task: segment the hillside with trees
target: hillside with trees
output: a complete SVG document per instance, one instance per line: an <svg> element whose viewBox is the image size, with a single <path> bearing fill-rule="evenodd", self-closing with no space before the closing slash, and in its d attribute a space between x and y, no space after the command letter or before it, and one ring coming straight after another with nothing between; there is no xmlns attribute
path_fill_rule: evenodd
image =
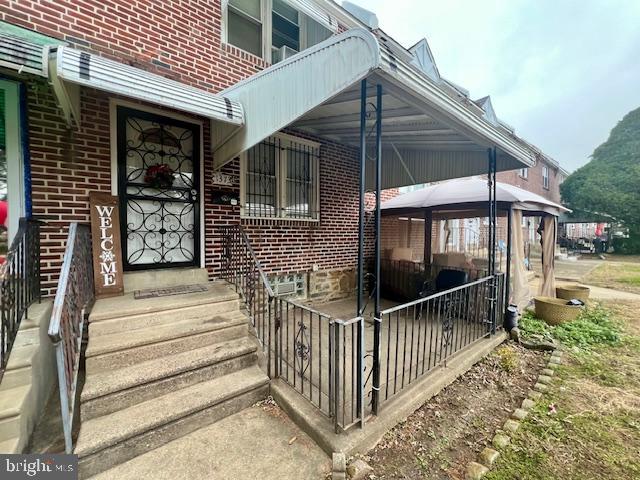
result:
<svg viewBox="0 0 640 480"><path fill-rule="evenodd" d="M611 215L629 228L631 238L626 243L625 250L636 253L640 252L640 107L626 115L612 130L607 140L595 149L588 163L571 174L560 187L563 201L569 208Z"/></svg>

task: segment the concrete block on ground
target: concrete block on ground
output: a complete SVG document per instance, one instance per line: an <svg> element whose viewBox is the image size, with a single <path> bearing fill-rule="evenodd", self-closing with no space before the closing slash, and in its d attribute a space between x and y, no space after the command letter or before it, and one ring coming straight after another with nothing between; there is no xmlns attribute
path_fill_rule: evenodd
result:
<svg viewBox="0 0 640 480"><path fill-rule="evenodd" d="M511 433L516 433L520 426L520 422L517 421L512 419L508 419L504 424L502 429L506 432Z"/></svg>
<svg viewBox="0 0 640 480"><path fill-rule="evenodd" d="M538 391L532 390L530 391L529 391L527 395L529 399L531 399L535 401L539 400L542 396L542 393Z"/></svg>
<svg viewBox="0 0 640 480"><path fill-rule="evenodd" d="M527 410L519 408L512 413L511 418L515 420L521 421L525 419L528 414Z"/></svg>
<svg viewBox="0 0 640 480"><path fill-rule="evenodd" d="M489 469L483 465L476 462L472 462L468 464L465 477L466 480L480 480L488 473Z"/></svg>
<svg viewBox="0 0 640 480"><path fill-rule="evenodd" d="M545 375L550 377L554 375L555 373L556 372L552 369L546 368L541 371L542 376L543 375Z"/></svg>
<svg viewBox="0 0 640 480"><path fill-rule="evenodd" d="M499 449L503 449L507 447L509 445L510 441L511 440L509 436L504 433L500 432L497 432L494 436L492 440L492 444L495 448Z"/></svg>
<svg viewBox="0 0 640 480"><path fill-rule="evenodd" d="M367 463L361 459L356 459L347 466L347 473L350 480L364 480L368 478L369 474L373 473L373 468Z"/></svg>
<svg viewBox="0 0 640 480"><path fill-rule="evenodd" d="M499 456L499 452L491 448L487 447L479 454L479 462L487 467L491 467L497 460Z"/></svg>
<svg viewBox="0 0 640 480"><path fill-rule="evenodd" d="M551 383L552 379L550 376L544 375L540 375L538 379L538 382L543 384L547 384Z"/></svg>
<svg viewBox="0 0 640 480"><path fill-rule="evenodd" d="M545 393L548 391L548 386L541 383L536 383L533 388L534 388L534 390L538 392Z"/></svg>
<svg viewBox="0 0 640 480"><path fill-rule="evenodd" d="M535 405L535 401L529 398L526 398L522 401L521 408L525 410L529 410L531 408Z"/></svg>

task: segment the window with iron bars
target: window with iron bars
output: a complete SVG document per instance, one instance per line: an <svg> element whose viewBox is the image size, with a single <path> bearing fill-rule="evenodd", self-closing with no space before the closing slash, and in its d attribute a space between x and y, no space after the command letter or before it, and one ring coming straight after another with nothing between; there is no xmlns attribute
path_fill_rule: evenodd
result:
<svg viewBox="0 0 640 480"><path fill-rule="evenodd" d="M313 220L319 220L319 144L290 136L279 135L271 137L250 149L241 157L241 213L243 217L256 218L275 218Z"/></svg>

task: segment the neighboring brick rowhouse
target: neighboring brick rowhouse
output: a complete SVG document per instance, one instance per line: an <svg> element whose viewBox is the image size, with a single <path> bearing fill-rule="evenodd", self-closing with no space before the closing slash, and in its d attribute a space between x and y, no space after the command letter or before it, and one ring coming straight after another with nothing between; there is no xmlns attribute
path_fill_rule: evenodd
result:
<svg viewBox="0 0 640 480"><path fill-rule="evenodd" d="M510 184L542 196L553 202L561 203L559 184L560 185L562 176L558 167L549 164L540 158L534 167L528 168L528 174L526 179L519 175L520 170L516 170L497 173L497 181ZM543 166L547 165L549 172L549 189L543 187Z"/></svg>

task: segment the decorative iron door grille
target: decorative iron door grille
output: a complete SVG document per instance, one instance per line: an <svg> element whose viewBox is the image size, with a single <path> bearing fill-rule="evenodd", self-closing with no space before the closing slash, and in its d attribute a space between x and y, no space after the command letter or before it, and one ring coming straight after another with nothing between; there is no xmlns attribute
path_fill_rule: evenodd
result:
<svg viewBox="0 0 640 480"><path fill-rule="evenodd" d="M124 269L129 270L173 267L200 266L200 216L199 205L200 165L200 126L145 112L119 107L117 124L118 154L118 185L121 213L121 228Z"/></svg>

